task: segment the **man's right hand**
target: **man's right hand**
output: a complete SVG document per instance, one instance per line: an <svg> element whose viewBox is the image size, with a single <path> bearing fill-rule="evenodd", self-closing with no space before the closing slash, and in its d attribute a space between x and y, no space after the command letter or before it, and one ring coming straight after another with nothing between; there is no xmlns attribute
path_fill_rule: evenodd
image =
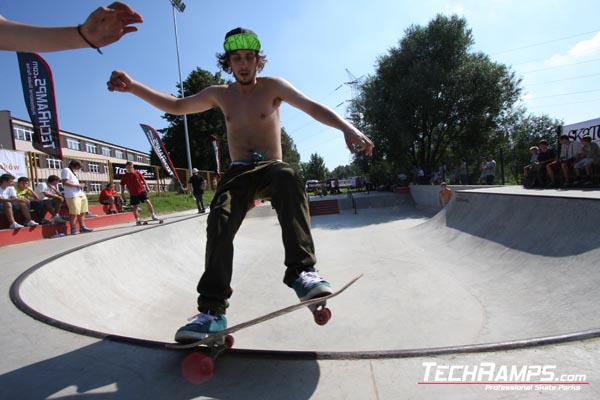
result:
<svg viewBox="0 0 600 400"><path fill-rule="evenodd" d="M133 84L133 81L129 75L123 71L113 71L107 83L107 87L109 91L127 92L131 92Z"/></svg>

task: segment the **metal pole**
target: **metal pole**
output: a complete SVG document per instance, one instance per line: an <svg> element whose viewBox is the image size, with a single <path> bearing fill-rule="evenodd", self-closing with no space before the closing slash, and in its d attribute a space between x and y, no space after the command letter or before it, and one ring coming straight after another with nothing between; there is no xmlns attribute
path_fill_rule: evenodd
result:
<svg viewBox="0 0 600 400"><path fill-rule="evenodd" d="M182 79L179 48L178 41L178 35L176 19L175 5L172 2L173 16L174 26L176 46L179 77L180 88L181 94L181 98L185 97L184 96L184 91ZM187 117L184 113L183 117L185 138L187 160L188 162L188 169L190 176L192 172L191 152L190 148L187 119Z"/></svg>

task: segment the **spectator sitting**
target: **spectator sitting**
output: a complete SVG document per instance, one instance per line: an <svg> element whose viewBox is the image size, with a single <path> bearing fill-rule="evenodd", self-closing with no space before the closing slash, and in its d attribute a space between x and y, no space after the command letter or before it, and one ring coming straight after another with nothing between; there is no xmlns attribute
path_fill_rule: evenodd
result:
<svg viewBox="0 0 600 400"><path fill-rule="evenodd" d="M538 159L539 149L537 146L531 146L529 150L531 155L530 158L530 164L524 167L524 177L526 182L530 172L536 165Z"/></svg>
<svg viewBox="0 0 600 400"><path fill-rule="evenodd" d="M570 141L568 135L561 135L559 140L561 145L559 159L554 161L546 165L546 172L553 186L555 185L555 174L561 170L562 170L564 178L563 188L571 185L570 171L577 160L577 156L581 151L582 143L577 141Z"/></svg>
<svg viewBox="0 0 600 400"><path fill-rule="evenodd" d="M548 147L548 143L545 139L541 139L538 144L539 150L537 161L535 168L538 175L538 180L542 185L546 184L547 188L551 186L553 181L549 182L545 182L546 165L554 161L555 157L554 151Z"/></svg>
<svg viewBox="0 0 600 400"><path fill-rule="evenodd" d="M600 164L600 150L598 144L591 141L591 136L587 135L581 138L581 142L583 146L579 154L578 160L574 165L576 176L576 180L573 184L577 185L581 184L585 186L590 186L592 183L591 178L593 174L593 165L596 164L596 165ZM585 172L585 177L582 177L582 172Z"/></svg>
<svg viewBox="0 0 600 400"><path fill-rule="evenodd" d="M51 221L53 223L63 223L68 221L59 214L62 205L64 202L64 198L58 188L58 184L61 178L55 175L50 175L45 182L39 183L36 191L44 206L44 210L49 212L52 216Z"/></svg>
<svg viewBox="0 0 600 400"><path fill-rule="evenodd" d="M29 210L35 211L37 218L37 223L42 225L50 223L44 217L45 211L42 202L36 192L30 188L30 180L26 177L20 177L17 181L16 194L19 199L24 200L22 203L26 204Z"/></svg>
<svg viewBox="0 0 600 400"><path fill-rule="evenodd" d="M122 197L114 191L114 183L108 183L103 191L99 194L99 202L104 205L109 205L109 211L112 215L122 211L122 207L123 203Z"/></svg>
<svg viewBox="0 0 600 400"><path fill-rule="evenodd" d="M9 223L9 229L16 229L23 228L25 225L31 227L39 225L35 221L31 220L31 216L29 210L29 202L25 199L19 199L17 196L16 191L13 185L15 177L9 174L4 174L0 176L0 209L3 209L5 215ZM18 210L20 210L25 220L24 226L16 222L14 218L14 211Z"/></svg>

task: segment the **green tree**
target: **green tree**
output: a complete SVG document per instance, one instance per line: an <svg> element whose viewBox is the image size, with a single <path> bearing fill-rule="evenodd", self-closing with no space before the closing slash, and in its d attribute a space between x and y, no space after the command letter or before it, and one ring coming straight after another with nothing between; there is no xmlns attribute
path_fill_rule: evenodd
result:
<svg viewBox="0 0 600 400"><path fill-rule="evenodd" d="M281 130L281 139L283 158L284 161L292 166L296 172L300 172L300 155L293 140L287 133L283 127Z"/></svg>
<svg viewBox="0 0 600 400"><path fill-rule="evenodd" d="M300 164L301 175L303 176L305 180L318 180L320 181L325 180L328 175L328 171L325 165L324 159L316 153L312 153L309 162Z"/></svg>
<svg viewBox="0 0 600 400"><path fill-rule="evenodd" d="M215 108L204 112L187 115L188 131L189 135L191 159L193 167L204 170L216 170L216 164L211 135L216 135L220 141L221 164L226 166L230 160L227 147L226 128L224 117L220 109ZM185 137L183 117L166 113L162 116L170 123L168 127L159 131L163 134L163 142L170 155L171 159L176 167L187 169L187 155L185 145ZM213 74L205 70L198 68L189 74L188 78L183 83L184 91L186 96L192 95L211 85L219 85L229 83L221 78L220 72ZM154 153L151 153L152 164L160 165Z"/></svg>
<svg viewBox="0 0 600 400"><path fill-rule="evenodd" d="M354 177L360 175L360 171L359 173L354 165L347 165L345 166L338 166L331 171L328 177L333 178L337 178L342 179Z"/></svg>
<svg viewBox="0 0 600 400"><path fill-rule="evenodd" d="M390 170L411 169L421 166L428 175L440 165L467 159L474 163L481 151L496 147L506 142L507 138L502 135L501 122L510 112L520 93L520 82L506 66L492 62L485 54L469 52L474 42L465 19L456 16L448 17L439 15L425 27L411 25L397 48L393 48L379 59L376 74L368 78L362 86L360 95L352 101L350 115L354 123L375 141L376 153L372 163L382 169L381 162L387 163Z"/></svg>

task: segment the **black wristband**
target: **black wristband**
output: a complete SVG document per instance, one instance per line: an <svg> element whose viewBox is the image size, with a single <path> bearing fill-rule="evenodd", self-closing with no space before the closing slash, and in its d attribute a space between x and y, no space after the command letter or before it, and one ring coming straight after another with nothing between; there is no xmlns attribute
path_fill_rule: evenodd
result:
<svg viewBox="0 0 600 400"><path fill-rule="evenodd" d="M101 50L89 41L83 34L81 30L81 25L77 25L77 30L80 35L89 46L94 49L98 51L98 53L103 54Z"/></svg>

